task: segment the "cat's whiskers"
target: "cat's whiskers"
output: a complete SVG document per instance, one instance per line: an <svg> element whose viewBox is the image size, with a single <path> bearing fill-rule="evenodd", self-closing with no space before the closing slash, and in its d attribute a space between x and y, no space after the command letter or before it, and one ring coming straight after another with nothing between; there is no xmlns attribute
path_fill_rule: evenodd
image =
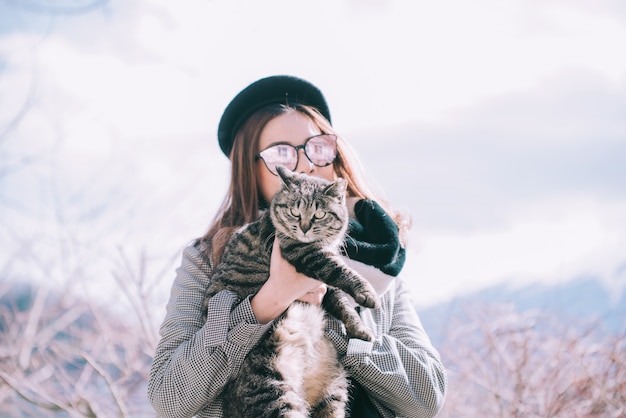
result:
<svg viewBox="0 0 626 418"><path fill-rule="evenodd" d="M274 238L276 234L275 232L271 232L267 237L264 242L264 245L267 250L270 250L271 244L272 242L273 244L273 238Z"/></svg>
<svg viewBox="0 0 626 418"><path fill-rule="evenodd" d="M347 233L346 232L344 239L345 240L342 240L340 245L339 248L340 249L342 254L347 254L347 241L350 240L353 244L355 248L358 248L356 240L353 238Z"/></svg>

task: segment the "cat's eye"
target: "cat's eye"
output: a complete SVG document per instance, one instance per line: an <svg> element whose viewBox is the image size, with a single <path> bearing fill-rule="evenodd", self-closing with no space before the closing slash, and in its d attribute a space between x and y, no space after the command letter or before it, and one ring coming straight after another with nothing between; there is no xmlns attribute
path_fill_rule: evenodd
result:
<svg viewBox="0 0 626 418"><path fill-rule="evenodd" d="M325 217L326 213L327 212L323 211L319 210L314 213L314 217L317 219L321 219Z"/></svg>
<svg viewBox="0 0 626 418"><path fill-rule="evenodd" d="M299 217L301 216L301 212L296 208L291 208L290 211L291 215L295 217Z"/></svg>

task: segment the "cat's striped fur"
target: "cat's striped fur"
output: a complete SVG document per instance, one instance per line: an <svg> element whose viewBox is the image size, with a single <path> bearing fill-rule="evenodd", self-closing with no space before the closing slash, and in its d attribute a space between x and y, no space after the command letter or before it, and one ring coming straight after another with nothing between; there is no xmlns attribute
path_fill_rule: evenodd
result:
<svg viewBox="0 0 626 418"><path fill-rule="evenodd" d="M332 182L298 173L279 167L278 171L284 184L260 219L239 229L229 241L207 291L207 299L222 290L234 291L241 299L256 293L268 278L271 250L274 236L279 236L281 255L301 273L327 283L329 287L322 306L327 311L344 322L348 335L371 341L372 335L349 302L344 291L348 293L362 306L375 307L379 300L372 286L342 261L338 250L344 239L348 223L348 213L345 203L346 181L342 179ZM274 324L268 335L247 356L237 376L226 385L223 395L225 416L232 417L344 417L348 393L348 385L346 375L339 361L333 344L324 337L325 316L323 308L296 301Z"/></svg>

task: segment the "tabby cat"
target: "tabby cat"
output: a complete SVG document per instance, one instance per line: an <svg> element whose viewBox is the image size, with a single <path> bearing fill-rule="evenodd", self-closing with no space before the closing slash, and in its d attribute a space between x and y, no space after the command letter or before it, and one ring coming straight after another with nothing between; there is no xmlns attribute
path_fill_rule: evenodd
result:
<svg viewBox="0 0 626 418"><path fill-rule="evenodd" d="M339 256L339 248L344 240L348 224L348 211L345 203L346 181L342 179L332 182L319 178L292 172L280 166L276 168L283 182L283 186L259 220L241 227L231 238L216 269L207 292L207 299L222 290L234 291L241 299L256 293L267 280L273 239L279 237L281 255L301 273L326 283L329 287L321 307L296 301L273 325L267 336L248 354L236 378L228 383L223 392L225 417L344 417L348 394L347 376L339 361L333 344L324 336L325 310L344 322L348 335L370 341L372 335L351 305L345 291L360 305L371 308L379 303L377 294L370 284L343 262Z"/></svg>

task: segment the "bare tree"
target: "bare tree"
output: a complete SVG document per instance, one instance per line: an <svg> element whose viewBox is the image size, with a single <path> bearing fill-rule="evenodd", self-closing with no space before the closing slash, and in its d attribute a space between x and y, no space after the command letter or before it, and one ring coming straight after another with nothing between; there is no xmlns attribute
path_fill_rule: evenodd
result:
<svg viewBox="0 0 626 418"><path fill-rule="evenodd" d="M518 312L510 306L467 306L463 316L454 318L441 352L450 371L450 386L449 395L442 417L490 416L496 417L626 417L626 336L601 332L601 326L595 322L583 324L574 321L564 323L541 312Z"/></svg>
<svg viewBox="0 0 626 418"><path fill-rule="evenodd" d="M2 282L0 312L0 411L11 416L41 416L42 411L72 416L118 416L125 417L152 416L153 412L146 399L146 387L150 362L156 342L155 318L150 316L154 281L140 274L133 276L120 271L114 274L121 285L120 298L126 297L131 308L121 315L119 311L78 297L70 293L61 294L49 288L19 285L8 286L8 282ZM128 259L123 259L124 265L129 269L133 266ZM138 265L146 264L143 255Z"/></svg>

